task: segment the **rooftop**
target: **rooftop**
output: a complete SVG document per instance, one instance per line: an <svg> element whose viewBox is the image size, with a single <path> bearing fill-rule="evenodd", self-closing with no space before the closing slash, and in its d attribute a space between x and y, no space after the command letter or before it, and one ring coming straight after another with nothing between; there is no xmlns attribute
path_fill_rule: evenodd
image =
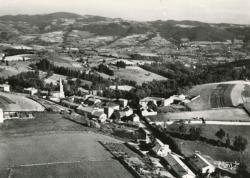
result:
<svg viewBox="0 0 250 178"><path fill-rule="evenodd" d="M169 153L166 157L162 158L171 166L175 173L179 175L181 177L187 175L195 176L193 172L183 163L177 155Z"/></svg>
<svg viewBox="0 0 250 178"><path fill-rule="evenodd" d="M208 161L199 154L195 153L192 157L189 158L189 162L193 168L197 171L201 169L211 165Z"/></svg>
<svg viewBox="0 0 250 178"><path fill-rule="evenodd" d="M141 101L147 101L154 100L159 101L164 100L164 98L156 97L147 97L140 100Z"/></svg>

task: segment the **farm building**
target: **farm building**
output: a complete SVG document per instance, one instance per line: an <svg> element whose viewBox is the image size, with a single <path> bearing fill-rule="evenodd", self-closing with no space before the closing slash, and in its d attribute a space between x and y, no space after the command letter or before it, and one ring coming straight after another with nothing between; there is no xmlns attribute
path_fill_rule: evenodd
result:
<svg viewBox="0 0 250 178"><path fill-rule="evenodd" d="M30 99L22 95L13 94L4 92L0 92L0 107L2 112L0 114L1 116L0 121L2 121L6 119L23 118L33 118L28 114L31 114L33 112L41 112L45 110L43 106L33 100Z"/></svg>
<svg viewBox="0 0 250 178"><path fill-rule="evenodd" d="M215 167L208 161L202 156L198 153L195 153L193 156L189 157L188 161L190 165L196 172L197 173L207 174L206 173L210 174L214 172L215 172Z"/></svg>
<svg viewBox="0 0 250 178"><path fill-rule="evenodd" d="M168 164L172 169L174 173L175 173L178 178L194 178L196 177L194 173L185 165L178 155L177 155L173 153L169 153L168 155L163 158L164 162Z"/></svg>
<svg viewBox="0 0 250 178"><path fill-rule="evenodd" d="M170 152L171 154L171 151L169 147L169 145L166 145L163 143L158 139L156 139L154 144L155 144L153 148L152 149L152 150L157 156L164 157L168 155Z"/></svg>
<svg viewBox="0 0 250 178"><path fill-rule="evenodd" d="M107 118L106 114L104 113L104 109L91 107L87 106L83 106L81 104L78 108L77 106L76 112L80 114L88 117L92 119L96 119L101 122L105 121Z"/></svg>
<svg viewBox="0 0 250 178"><path fill-rule="evenodd" d="M10 92L10 85L6 84L1 84L0 87L0 91L5 92Z"/></svg>

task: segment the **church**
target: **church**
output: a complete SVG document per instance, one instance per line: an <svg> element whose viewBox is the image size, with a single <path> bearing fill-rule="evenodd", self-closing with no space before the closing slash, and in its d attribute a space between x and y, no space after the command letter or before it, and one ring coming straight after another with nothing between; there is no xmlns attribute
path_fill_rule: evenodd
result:
<svg viewBox="0 0 250 178"><path fill-rule="evenodd" d="M50 96L49 99L56 102L60 102L60 100L65 98L65 96L63 86L61 78L59 81L59 86L60 90L58 91L54 91L50 92Z"/></svg>

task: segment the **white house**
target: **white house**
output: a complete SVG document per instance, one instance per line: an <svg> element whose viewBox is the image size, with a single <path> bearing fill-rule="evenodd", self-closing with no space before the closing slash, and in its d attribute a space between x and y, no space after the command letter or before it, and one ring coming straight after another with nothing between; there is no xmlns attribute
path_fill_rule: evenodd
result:
<svg viewBox="0 0 250 178"><path fill-rule="evenodd" d="M128 101L129 100L125 99L120 98L119 100L118 98L119 103L121 106L122 107L126 107L128 105Z"/></svg>
<svg viewBox="0 0 250 178"><path fill-rule="evenodd" d="M10 85L6 84L1 84L0 87L0 91L6 92L10 92Z"/></svg>
<svg viewBox="0 0 250 178"><path fill-rule="evenodd" d="M154 147L153 146L152 151L158 156L163 157L167 156L170 152L171 154L171 151L169 147L169 145L166 145L163 143L158 139L156 139Z"/></svg>
<svg viewBox="0 0 250 178"><path fill-rule="evenodd" d="M157 112L152 110L153 109L142 109L141 111L141 115L145 117L148 116L153 116L157 115Z"/></svg>
<svg viewBox="0 0 250 178"><path fill-rule="evenodd" d="M36 88L29 87L31 88L26 88L25 87L24 92L28 94L33 95L39 92L38 91Z"/></svg>
<svg viewBox="0 0 250 178"><path fill-rule="evenodd" d="M3 60L5 55L4 53L0 53L0 60Z"/></svg>
<svg viewBox="0 0 250 178"><path fill-rule="evenodd" d="M215 172L215 166L214 166L202 156L198 153L196 153L192 156L188 158L190 159L188 160L190 164L197 173L201 173L204 174L208 173L210 174L214 172Z"/></svg>
<svg viewBox="0 0 250 178"><path fill-rule="evenodd" d="M4 119L3 116L4 118L3 111L0 107L0 123L3 123Z"/></svg>

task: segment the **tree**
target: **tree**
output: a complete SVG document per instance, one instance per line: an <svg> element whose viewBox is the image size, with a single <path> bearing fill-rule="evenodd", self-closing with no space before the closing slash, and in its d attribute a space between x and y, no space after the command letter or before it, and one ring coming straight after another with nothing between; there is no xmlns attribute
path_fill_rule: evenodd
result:
<svg viewBox="0 0 250 178"><path fill-rule="evenodd" d="M179 131L183 136L187 131L187 129L184 123L182 123L179 127Z"/></svg>
<svg viewBox="0 0 250 178"><path fill-rule="evenodd" d="M237 173L237 177L241 178L245 178L248 177L247 168L246 164L243 162L241 163L240 164L237 169L236 171Z"/></svg>
<svg viewBox="0 0 250 178"><path fill-rule="evenodd" d="M155 105L155 103L153 101L149 101L147 105L148 107L149 108L153 110L153 111L157 111L157 105Z"/></svg>
<svg viewBox="0 0 250 178"><path fill-rule="evenodd" d="M245 137L240 136L236 136L233 144L235 149L238 151L242 152L246 149L247 143L248 145L247 139L243 138Z"/></svg>
<svg viewBox="0 0 250 178"><path fill-rule="evenodd" d="M222 129L220 129L220 130L216 132L215 136L219 138L220 141L222 141L226 134L224 130Z"/></svg>
<svg viewBox="0 0 250 178"><path fill-rule="evenodd" d="M228 133L227 135L226 142L226 146L229 147L230 147L231 143L231 141Z"/></svg>
<svg viewBox="0 0 250 178"><path fill-rule="evenodd" d="M190 135L191 139L197 140L196 139L200 138L202 132L201 128L191 127L189 130Z"/></svg>

